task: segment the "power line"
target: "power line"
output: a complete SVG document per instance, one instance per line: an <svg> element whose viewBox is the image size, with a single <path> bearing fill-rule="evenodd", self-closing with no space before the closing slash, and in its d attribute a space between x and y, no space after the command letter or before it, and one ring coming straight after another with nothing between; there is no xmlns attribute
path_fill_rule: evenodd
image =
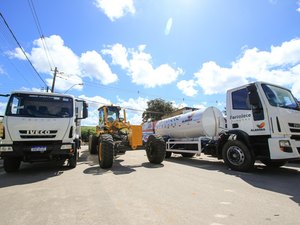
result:
<svg viewBox="0 0 300 225"><path fill-rule="evenodd" d="M39 34L47 60L51 71L52 68L49 57L50 59L51 57L51 61L55 68L55 65L51 56L49 52L49 50L44 37L42 28L40 24L39 19L36 12L34 4L32 0L28 0L28 3L30 7L33 18Z"/></svg>
<svg viewBox="0 0 300 225"><path fill-rule="evenodd" d="M26 58L27 60L30 64L33 69L40 79L45 85L46 87L48 86L44 80L43 80L41 76L33 65L32 63L23 49L13 32L6 21L1 12L0 11L0 15L4 22L7 28L10 32L14 39L18 45L20 49Z"/></svg>

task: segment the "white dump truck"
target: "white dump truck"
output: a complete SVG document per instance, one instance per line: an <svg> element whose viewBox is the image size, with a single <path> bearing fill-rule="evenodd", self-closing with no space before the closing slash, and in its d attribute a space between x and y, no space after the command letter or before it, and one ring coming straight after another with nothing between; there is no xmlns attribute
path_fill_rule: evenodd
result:
<svg viewBox="0 0 300 225"><path fill-rule="evenodd" d="M224 160L227 165L234 170L245 171L251 170L254 166L255 160L259 160L267 166L276 167L280 167L290 160L300 159L300 108L297 100L288 89L278 86L261 82L257 82L232 89L227 91L226 120L219 109L212 107L191 112L156 122L155 135L162 136L166 144L166 158L170 157L172 153L178 153L185 157L191 157L202 152L213 155Z"/></svg>
<svg viewBox="0 0 300 225"><path fill-rule="evenodd" d="M2 132L2 137L0 137L0 156L3 160L4 170L7 172L13 172L19 169L21 161L28 162L36 162L47 161L55 159L63 160L68 158L68 165L72 168L76 167L78 152L80 145L80 121L88 116L87 105L85 101L74 98L72 95L51 93L20 91L16 91L11 93L9 98L4 116L1 116L3 121Z"/></svg>

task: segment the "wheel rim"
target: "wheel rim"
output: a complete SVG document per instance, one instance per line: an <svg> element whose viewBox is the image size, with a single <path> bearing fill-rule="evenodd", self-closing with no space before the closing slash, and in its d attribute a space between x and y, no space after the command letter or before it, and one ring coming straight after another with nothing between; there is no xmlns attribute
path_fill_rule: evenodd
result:
<svg viewBox="0 0 300 225"><path fill-rule="evenodd" d="M98 150L99 160L102 161L102 143L99 143L99 150L98 148L99 152Z"/></svg>
<svg viewBox="0 0 300 225"><path fill-rule="evenodd" d="M231 164L238 166L242 165L244 163L245 159L245 155L241 148L240 148L237 146L232 146L228 149L227 154L227 158Z"/></svg>

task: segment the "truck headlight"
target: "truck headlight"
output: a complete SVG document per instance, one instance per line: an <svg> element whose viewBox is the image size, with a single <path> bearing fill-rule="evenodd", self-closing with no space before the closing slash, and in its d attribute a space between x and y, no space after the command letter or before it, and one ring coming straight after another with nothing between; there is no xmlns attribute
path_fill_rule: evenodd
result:
<svg viewBox="0 0 300 225"><path fill-rule="evenodd" d="M61 147L61 149L65 150L66 149L72 149L72 145L70 144L63 144Z"/></svg>
<svg viewBox="0 0 300 225"><path fill-rule="evenodd" d="M292 150L291 145L289 140L280 140L279 142L280 150L284 152L292 152Z"/></svg>
<svg viewBox="0 0 300 225"><path fill-rule="evenodd" d="M0 149L1 152L12 152L13 150L12 146L1 146Z"/></svg>

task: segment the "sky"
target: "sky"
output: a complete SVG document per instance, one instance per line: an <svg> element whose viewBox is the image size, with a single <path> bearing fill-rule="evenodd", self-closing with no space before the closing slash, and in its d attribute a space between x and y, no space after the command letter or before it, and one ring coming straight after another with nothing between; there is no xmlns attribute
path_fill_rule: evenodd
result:
<svg viewBox="0 0 300 225"><path fill-rule="evenodd" d="M158 98L171 102L177 109L186 106L200 108L214 106L223 111L226 105L226 90L255 81L265 81L289 88L298 99L300 99L300 0L294 0L130 0L21 0L17 1L1 0L0 11L4 18L0 18L0 93L4 94L16 90L45 91L47 86L51 88L53 82L54 68L58 70L54 91L58 93L67 93L87 100L89 104L89 116L82 125L97 125L97 108L104 104L119 105L127 109L129 122L139 125L142 121L142 113L147 107L147 101ZM0 97L0 114L3 114L7 99Z"/></svg>

